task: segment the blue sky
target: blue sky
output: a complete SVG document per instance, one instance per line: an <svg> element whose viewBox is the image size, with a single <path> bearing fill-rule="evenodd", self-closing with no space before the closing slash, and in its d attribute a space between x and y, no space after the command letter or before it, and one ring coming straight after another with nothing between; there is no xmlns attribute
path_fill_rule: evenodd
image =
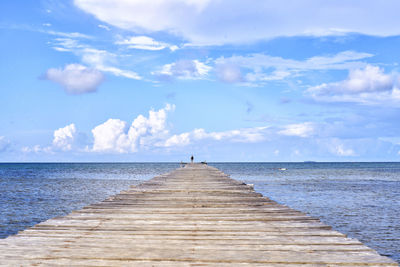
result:
<svg viewBox="0 0 400 267"><path fill-rule="evenodd" d="M400 76L399 72L400 22L400 2L392 0L372 1L351 0L321 1L314 0L254 1L219 0L127 1L123 0L27 1L18 0L0 2L0 161L186 161L192 153L197 160L220 161L400 161Z"/></svg>

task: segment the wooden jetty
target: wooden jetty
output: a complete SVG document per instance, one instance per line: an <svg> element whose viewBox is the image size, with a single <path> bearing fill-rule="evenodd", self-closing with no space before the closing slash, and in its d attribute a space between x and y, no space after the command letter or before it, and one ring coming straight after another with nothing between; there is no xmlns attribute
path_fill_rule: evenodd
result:
<svg viewBox="0 0 400 267"><path fill-rule="evenodd" d="M232 179L217 169L206 165L196 164L189 164L168 174L161 175L103 201L73 212L66 216L51 219L0 241L0 266L281 266L399 266L396 262L386 257L380 256L377 252L354 239L349 238L319 221L291 208L277 203L255 192L251 186Z"/></svg>

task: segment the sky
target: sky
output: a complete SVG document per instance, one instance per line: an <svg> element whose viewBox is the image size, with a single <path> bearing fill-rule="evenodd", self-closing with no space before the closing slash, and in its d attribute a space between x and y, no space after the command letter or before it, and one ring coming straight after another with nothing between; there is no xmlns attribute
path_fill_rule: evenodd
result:
<svg viewBox="0 0 400 267"><path fill-rule="evenodd" d="M188 161L192 153L197 161L400 161L400 21L398 0L284 0L278 1L236 0L68 0L6 0L0 2L0 162L99 162Z"/></svg>

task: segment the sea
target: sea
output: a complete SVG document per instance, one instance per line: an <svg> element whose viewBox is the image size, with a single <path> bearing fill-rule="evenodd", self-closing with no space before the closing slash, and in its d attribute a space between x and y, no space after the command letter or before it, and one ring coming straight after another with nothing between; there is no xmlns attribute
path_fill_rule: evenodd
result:
<svg viewBox="0 0 400 267"><path fill-rule="evenodd" d="M315 217L339 231L359 240L380 253L400 263L400 163L389 162L331 163L306 162L302 163L207 163L218 168L235 179L254 185L255 190L274 200ZM159 174L165 173L179 167L179 163L0 163L0 238L4 238L52 217L65 215L72 211L102 200L125 189L132 185L136 185Z"/></svg>

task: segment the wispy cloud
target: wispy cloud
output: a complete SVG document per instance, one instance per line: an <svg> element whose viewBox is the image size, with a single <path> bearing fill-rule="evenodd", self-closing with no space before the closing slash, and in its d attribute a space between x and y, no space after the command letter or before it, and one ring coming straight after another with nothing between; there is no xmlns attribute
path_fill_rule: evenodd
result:
<svg viewBox="0 0 400 267"><path fill-rule="evenodd" d="M58 51L65 52L71 52L80 57L81 57L82 62L88 65L92 68L103 72L107 72L117 76L138 80L143 78L137 73L133 71L120 68L115 66L115 62L117 62L119 57L118 55L104 50L97 49L85 44L81 44L80 42L75 39L69 38L56 38L55 43L53 48Z"/></svg>
<svg viewBox="0 0 400 267"><path fill-rule="evenodd" d="M343 51L334 55L316 56L303 60L286 59L281 57L272 56L258 53L254 54L228 57L220 57L215 60L217 75L222 81L247 84L260 83L276 80L282 80L286 78L301 75L308 71L329 70L343 70L364 67L367 63L359 61L374 56L369 53L350 51Z"/></svg>
<svg viewBox="0 0 400 267"><path fill-rule="evenodd" d="M172 51L179 49L179 47L175 45L173 45L163 42L157 41L150 37L146 36L133 36L126 39L120 40L116 42L115 43L119 45L123 45L131 49L152 50L152 51L157 50L162 50L166 48L167 48Z"/></svg>
<svg viewBox="0 0 400 267"><path fill-rule="evenodd" d="M107 26L102 24L99 24L98 27L107 30L105 31L110 31L111 30L110 27Z"/></svg>
<svg viewBox="0 0 400 267"><path fill-rule="evenodd" d="M315 125L311 122L305 122L303 123L293 124L287 125L283 127L284 129L279 131L278 134L289 136L293 136L302 137L304 138L312 136L315 132Z"/></svg>
<svg viewBox="0 0 400 267"><path fill-rule="evenodd" d="M77 32L63 32L48 30L46 30L42 32L49 34L49 35L53 35L68 38L73 38L88 39L92 39L92 36L91 36Z"/></svg>
<svg viewBox="0 0 400 267"><path fill-rule="evenodd" d="M169 80L177 78L178 79L190 79L194 80L199 79L205 79L212 68L205 63L201 62L198 60L178 60L178 61L162 66L160 71L151 72L161 80Z"/></svg>

